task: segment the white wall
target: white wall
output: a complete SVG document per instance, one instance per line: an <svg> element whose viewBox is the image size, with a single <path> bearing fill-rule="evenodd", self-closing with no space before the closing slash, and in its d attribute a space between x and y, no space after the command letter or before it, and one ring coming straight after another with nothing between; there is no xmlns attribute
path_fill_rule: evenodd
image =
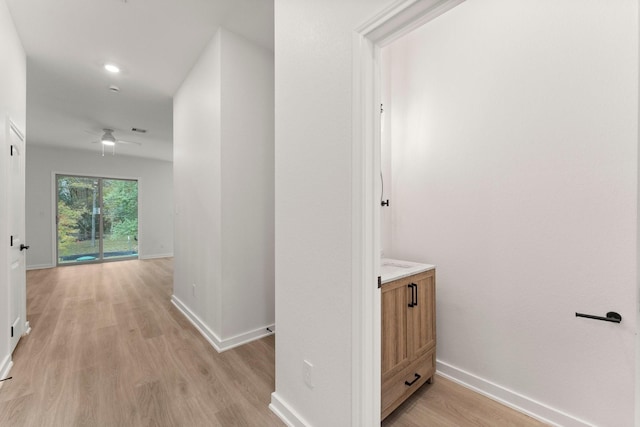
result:
<svg viewBox="0 0 640 427"><path fill-rule="evenodd" d="M174 97L174 185L175 203L174 296L198 316L209 329L220 333L222 313L221 308L222 255L221 248L221 191L220 78L220 32L218 31L206 48ZM191 287L197 284L197 292Z"/></svg>
<svg viewBox="0 0 640 427"><path fill-rule="evenodd" d="M295 425L346 426L351 424L352 371L351 367L352 223L351 202L352 150L352 31L391 1L353 0L346 2L325 2L313 0L284 0L275 2L276 110L276 302L276 320L278 327L276 342L276 390L272 397L272 408ZM303 362L306 358L313 364L314 389L307 388L303 380Z"/></svg>
<svg viewBox="0 0 640 427"><path fill-rule="evenodd" d="M273 149L273 52L258 46L222 28L210 42L174 97L174 182L176 197L176 240L173 302L188 316L219 351L267 334L266 328L274 324L273 181L274 170Z"/></svg>
<svg viewBox="0 0 640 427"><path fill-rule="evenodd" d="M467 1L391 47L392 149L393 189L391 232L392 257L438 264L438 369L492 392L499 391L507 399L563 425L633 426L634 422L636 350L637 319L638 87L638 14L636 1L605 2L598 0L529 1L486 0L481 2ZM609 310L620 312L624 320L620 325L575 318L575 311L604 315Z"/></svg>
<svg viewBox="0 0 640 427"><path fill-rule="evenodd" d="M137 178L139 182L139 255L141 259L173 255L173 202L172 163L168 162L127 156L106 154L102 156L98 147L93 151L70 150L28 145L28 151L26 169L26 238L30 248L27 254L27 268L47 268L55 265L55 197L52 173L72 174L118 178Z"/></svg>
<svg viewBox="0 0 640 427"><path fill-rule="evenodd" d="M636 380L635 405L635 426L640 427L640 224L636 230L636 261L637 287L637 303L636 326ZM636 210L640 216L640 148L637 154L638 155L637 160L639 166L638 177ZM638 108L638 123L640 123L640 108ZM638 9L638 20L640 23L640 6ZM638 25L638 36L640 40L640 25ZM638 92L639 104L640 102L640 86ZM640 147L640 125L638 136Z"/></svg>
<svg viewBox="0 0 640 427"><path fill-rule="evenodd" d="M272 51L251 43L231 32L222 30L221 35L221 64L222 162L222 200L223 284L223 317L222 332L224 336L236 336L256 328L273 324L275 315L274 253L274 59ZM238 317L239 306L246 312Z"/></svg>
<svg viewBox="0 0 640 427"><path fill-rule="evenodd" d="M5 0L0 0L0 56L2 64L0 68L0 146L3 154L0 158L0 224L3 228L1 233L3 241L8 238L8 224L7 181L6 173L7 169L8 137L9 131L6 127L8 116L24 133L26 125L26 57L8 9ZM9 339L10 324L9 320L8 293L8 245L4 244L0 246L0 378L4 378L10 368Z"/></svg>

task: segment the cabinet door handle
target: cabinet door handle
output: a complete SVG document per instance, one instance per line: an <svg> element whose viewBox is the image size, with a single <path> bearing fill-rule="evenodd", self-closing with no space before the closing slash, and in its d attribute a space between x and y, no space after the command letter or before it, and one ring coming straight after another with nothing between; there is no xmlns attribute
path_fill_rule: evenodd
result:
<svg viewBox="0 0 640 427"><path fill-rule="evenodd" d="M415 373L415 377L411 382L407 381L405 381L405 385L410 386L412 385L422 377L417 373Z"/></svg>
<svg viewBox="0 0 640 427"><path fill-rule="evenodd" d="M418 305L418 285L416 284L412 284L415 290L415 299L413 303L415 307L416 306Z"/></svg>
<svg viewBox="0 0 640 427"><path fill-rule="evenodd" d="M411 290L411 301L408 305L408 307L414 307L414 297L413 284L408 284L408 288L412 289Z"/></svg>

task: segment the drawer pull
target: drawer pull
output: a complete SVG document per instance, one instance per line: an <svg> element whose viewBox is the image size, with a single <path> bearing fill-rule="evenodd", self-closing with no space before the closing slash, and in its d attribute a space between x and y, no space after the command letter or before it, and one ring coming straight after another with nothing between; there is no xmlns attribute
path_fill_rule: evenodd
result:
<svg viewBox="0 0 640 427"><path fill-rule="evenodd" d="M411 290L411 302L407 306L411 308L415 306L414 299L415 301L414 292L414 284L412 283L407 285Z"/></svg>
<svg viewBox="0 0 640 427"><path fill-rule="evenodd" d="M410 386L412 385L422 377L417 373L415 373L415 377L412 382L406 381L405 380L405 385Z"/></svg>

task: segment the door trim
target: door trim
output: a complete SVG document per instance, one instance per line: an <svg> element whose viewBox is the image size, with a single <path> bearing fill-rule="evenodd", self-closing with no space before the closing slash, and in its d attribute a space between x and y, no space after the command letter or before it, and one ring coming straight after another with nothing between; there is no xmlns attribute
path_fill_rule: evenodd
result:
<svg viewBox="0 0 640 427"><path fill-rule="evenodd" d="M25 138L24 134L13 121L9 118L9 120L8 118L10 130L13 130L17 135L22 142L25 142Z"/></svg>

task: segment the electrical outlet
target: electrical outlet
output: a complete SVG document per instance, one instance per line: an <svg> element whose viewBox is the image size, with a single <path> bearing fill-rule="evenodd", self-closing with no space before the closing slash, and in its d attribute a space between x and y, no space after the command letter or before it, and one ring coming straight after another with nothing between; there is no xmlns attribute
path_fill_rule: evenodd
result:
<svg viewBox="0 0 640 427"><path fill-rule="evenodd" d="M192 284L192 291L194 298L196 295L196 284L194 284L196 283Z"/></svg>
<svg viewBox="0 0 640 427"><path fill-rule="evenodd" d="M303 377L305 384L311 389L315 388L314 387L313 378L313 364L310 362L304 359L303 364Z"/></svg>

